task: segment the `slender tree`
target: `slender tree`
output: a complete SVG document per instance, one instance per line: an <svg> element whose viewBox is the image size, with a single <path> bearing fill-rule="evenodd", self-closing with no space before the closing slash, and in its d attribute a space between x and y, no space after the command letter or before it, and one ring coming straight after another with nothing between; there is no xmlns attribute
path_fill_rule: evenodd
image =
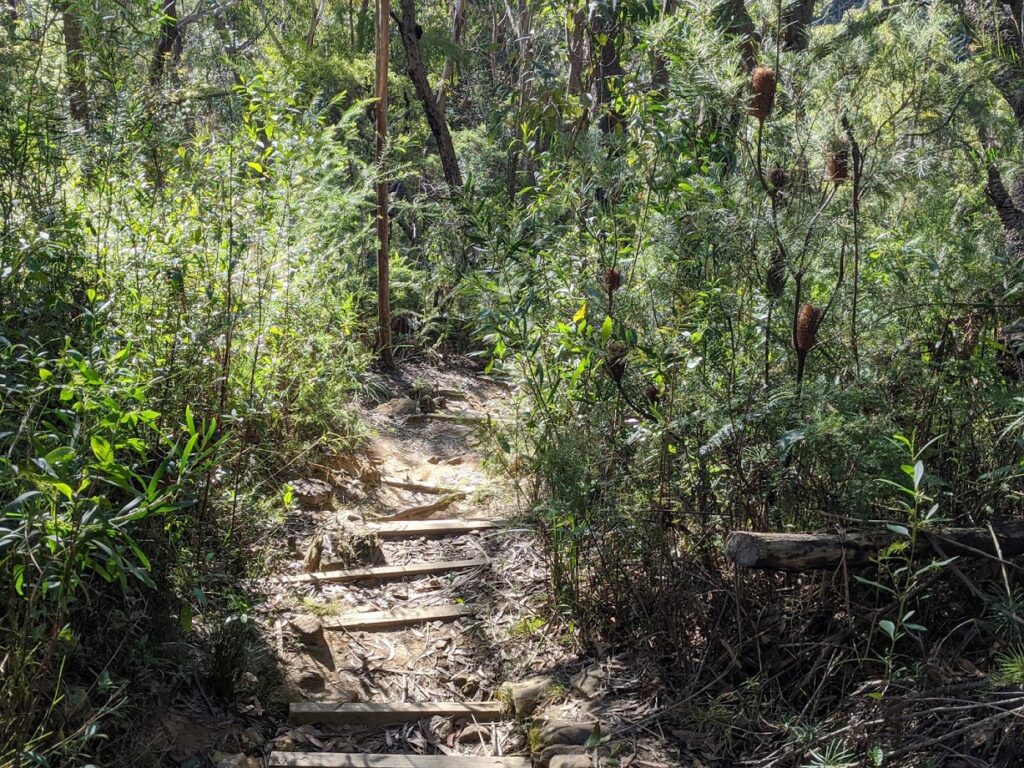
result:
<svg viewBox="0 0 1024 768"><path fill-rule="evenodd" d="M376 107L376 146L377 180L376 184L378 252L377 256L378 278L378 298L379 348L381 363L390 368L393 364L391 329L389 261L389 226L387 181L384 171L384 157L387 135L387 120L390 0L378 0L376 55L376 81L375 85Z"/></svg>

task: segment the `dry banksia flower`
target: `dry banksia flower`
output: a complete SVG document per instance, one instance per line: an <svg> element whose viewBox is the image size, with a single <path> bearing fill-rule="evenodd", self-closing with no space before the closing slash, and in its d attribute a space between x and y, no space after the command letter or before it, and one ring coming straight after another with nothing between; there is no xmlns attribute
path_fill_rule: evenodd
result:
<svg viewBox="0 0 1024 768"><path fill-rule="evenodd" d="M620 382L625 374L626 364L626 356L628 352L628 348L625 343L617 340L609 341L606 363L609 373L615 382Z"/></svg>
<svg viewBox="0 0 1024 768"><path fill-rule="evenodd" d="M771 67L759 66L754 69L751 74L751 87L752 95L749 110L750 114L754 116L760 121L766 120L771 113L774 102L776 87L776 73Z"/></svg>
<svg viewBox="0 0 1024 768"><path fill-rule="evenodd" d="M791 176L788 170L780 166L775 166L769 171L768 180L773 190L784 190L791 184Z"/></svg>
<svg viewBox="0 0 1024 768"><path fill-rule="evenodd" d="M780 298L785 288L787 277L784 253L779 248L773 252L766 275L766 286L768 294L774 301Z"/></svg>
<svg viewBox="0 0 1024 768"><path fill-rule="evenodd" d="M798 315L794 341L796 351L804 355L810 351L816 343L816 336L822 317L822 310L812 304L808 303L802 306Z"/></svg>
<svg viewBox="0 0 1024 768"><path fill-rule="evenodd" d="M605 270L604 277L604 289L610 294L612 294L621 287L621 282L622 280L620 271L616 267L612 267Z"/></svg>
<svg viewBox="0 0 1024 768"><path fill-rule="evenodd" d="M826 180L839 184L848 179L849 175L849 160L850 146L848 141L844 138L837 138L830 143L826 160Z"/></svg>

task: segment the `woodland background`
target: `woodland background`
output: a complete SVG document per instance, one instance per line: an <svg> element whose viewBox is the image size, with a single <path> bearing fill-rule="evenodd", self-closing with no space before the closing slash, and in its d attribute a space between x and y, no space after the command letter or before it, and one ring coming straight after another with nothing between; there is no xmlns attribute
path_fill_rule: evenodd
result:
<svg viewBox="0 0 1024 768"><path fill-rule="evenodd" d="M13 764L131 763L128 735L158 692L202 680L217 696L232 697L251 633L251 586L288 500L287 482L322 450L357 449L363 432L349 405L375 395L368 372L377 355L375 183L389 188L392 327L397 361L460 357L519 385L520 421L494 434L496 469L522 477L552 565L551 609L573 616L582 639L642 648L699 701L678 712L695 732L718 730L737 759L772 744L819 744L822 764L842 764L848 748L898 756L913 727L880 725L865 743L848 744L819 724L835 710L918 706L921 690L962 674L964 661L993 685L1024 685L1019 567L912 561L908 541L937 522L977 526L1018 517L1021 503L1024 210L1024 44L1019 3L952 2L877 4L751 1L403 0L393 11L388 142L376 157L373 112L376 9L366 1L6 0L0 21L0 527L0 763ZM730 529L832 531L882 521L902 537L863 575L735 575L722 556ZM1013 765L1021 745L1020 728L985 738L979 764Z"/></svg>

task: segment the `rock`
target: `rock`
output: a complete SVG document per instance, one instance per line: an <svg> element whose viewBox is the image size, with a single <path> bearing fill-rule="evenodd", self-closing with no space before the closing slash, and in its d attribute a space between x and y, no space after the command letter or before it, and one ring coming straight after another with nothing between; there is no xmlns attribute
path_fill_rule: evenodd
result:
<svg viewBox="0 0 1024 768"><path fill-rule="evenodd" d="M325 458L326 463L334 470L356 479L365 486L372 487L379 484L382 474L380 469L367 458L353 454L333 454Z"/></svg>
<svg viewBox="0 0 1024 768"><path fill-rule="evenodd" d="M231 754L214 751L211 756L211 758L216 768L258 768L262 764L259 760L248 757L241 753Z"/></svg>
<svg viewBox="0 0 1024 768"><path fill-rule="evenodd" d="M537 755L536 762L539 768L550 768L551 762L557 758L566 756L570 757L581 756L589 758L586 754L586 747L579 745L555 744L544 747Z"/></svg>
<svg viewBox="0 0 1024 768"><path fill-rule="evenodd" d="M327 482L314 478L297 479L291 483L293 496L300 505L307 508L322 509L330 503L334 488Z"/></svg>
<svg viewBox="0 0 1024 768"><path fill-rule="evenodd" d="M480 681L472 675L461 674L453 677L451 682L460 690L465 697L469 698L476 694L480 688Z"/></svg>
<svg viewBox="0 0 1024 768"><path fill-rule="evenodd" d="M241 735L241 740L248 748L253 749L261 747L266 741L261 731L253 726L251 726L244 729Z"/></svg>
<svg viewBox="0 0 1024 768"><path fill-rule="evenodd" d="M516 717L528 717L535 711L540 703L545 699L553 698L558 689L557 683L550 676L537 675L515 683L506 683L502 688L505 697L511 700Z"/></svg>
<svg viewBox="0 0 1024 768"><path fill-rule="evenodd" d="M548 764L548 768L592 768L592 762L590 757L584 754L568 755L563 754L553 756Z"/></svg>
<svg viewBox="0 0 1024 768"><path fill-rule="evenodd" d="M595 698L602 693L605 688L605 677L603 667L599 664L592 664L570 678L571 684L574 690L582 696L589 699Z"/></svg>
<svg viewBox="0 0 1024 768"><path fill-rule="evenodd" d="M415 414L419 412L419 406L415 401L407 397L399 397L380 404L374 409L376 413L392 418L399 418Z"/></svg>
<svg viewBox="0 0 1024 768"><path fill-rule="evenodd" d="M445 743L453 730L453 725L450 718L438 716L435 716L429 719L428 727L428 731L435 741Z"/></svg>
<svg viewBox="0 0 1024 768"><path fill-rule="evenodd" d="M322 623L320 619L311 614L303 614L293 617L289 622L289 627L303 644L309 646L321 646L326 645L326 640Z"/></svg>
<svg viewBox="0 0 1024 768"><path fill-rule="evenodd" d="M459 743L470 744L480 744L482 742L486 744L491 743L491 729L485 725L475 724L470 724L461 731L457 739Z"/></svg>
<svg viewBox="0 0 1024 768"><path fill-rule="evenodd" d="M553 745L585 745L598 723L580 723L557 719L549 719L533 729L533 742L542 748Z"/></svg>
<svg viewBox="0 0 1024 768"><path fill-rule="evenodd" d="M321 564L321 568L330 569L342 569L381 565L385 564L385 556L379 539L370 530L360 523L348 522L341 531L334 531L325 535Z"/></svg>

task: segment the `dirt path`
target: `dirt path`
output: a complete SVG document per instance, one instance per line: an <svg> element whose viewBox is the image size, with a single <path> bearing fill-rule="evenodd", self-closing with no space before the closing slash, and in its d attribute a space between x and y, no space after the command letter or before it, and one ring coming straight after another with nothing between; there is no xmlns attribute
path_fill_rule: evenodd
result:
<svg viewBox="0 0 1024 768"><path fill-rule="evenodd" d="M479 442L480 417L506 418L510 400L504 386L483 379L425 369L385 382L393 397L365 413L375 433L364 456L325 458L322 478L294 483L298 509L288 520L292 552L269 606L275 629L275 652L284 681L275 694L289 703L290 721L260 750L262 757L225 756L219 765L316 766L513 768L582 768L597 764L677 765L665 753L662 740L631 727L657 706L657 696L622 659L589 660L579 654L571 623L551 619L545 561L533 533L514 519L517 505L513 484L488 471L486 442Z"/></svg>

